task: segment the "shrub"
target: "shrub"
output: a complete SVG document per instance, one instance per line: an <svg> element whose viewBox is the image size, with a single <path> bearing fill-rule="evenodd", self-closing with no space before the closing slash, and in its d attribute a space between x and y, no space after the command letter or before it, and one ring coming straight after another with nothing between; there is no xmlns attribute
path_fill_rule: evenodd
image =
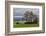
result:
<svg viewBox="0 0 46 36"><path fill-rule="evenodd" d="M30 22L26 22L23 24L37 24L39 22L35 20L36 21Z"/></svg>
<svg viewBox="0 0 46 36"><path fill-rule="evenodd" d="M16 22L16 24L19 24L19 22Z"/></svg>
<svg viewBox="0 0 46 36"><path fill-rule="evenodd" d="M25 24L31 24L31 22L25 22Z"/></svg>

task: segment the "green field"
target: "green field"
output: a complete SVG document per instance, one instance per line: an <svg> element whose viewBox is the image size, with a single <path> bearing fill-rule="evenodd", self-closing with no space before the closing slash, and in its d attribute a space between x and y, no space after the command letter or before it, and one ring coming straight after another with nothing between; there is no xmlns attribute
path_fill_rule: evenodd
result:
<svg viewBox="0 0 46 36"><path fill-rule="evenodd" d="M17 28L28 27L38 27L40 25L38 24L25 24L23 23L27 21L14 21L13 26L13 28ZM18 23L15 22L20 22Z"/></svg>

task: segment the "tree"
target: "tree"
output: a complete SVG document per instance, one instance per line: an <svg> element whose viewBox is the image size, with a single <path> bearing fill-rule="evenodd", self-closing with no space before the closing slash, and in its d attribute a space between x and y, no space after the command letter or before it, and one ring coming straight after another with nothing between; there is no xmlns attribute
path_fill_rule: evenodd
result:
<svg viewBox="0 0 46 36"><path fill-rule="evenodd" d="M27 11L24 13L24 17L26 18L26 21L32 22L33 18L33 17L37 16L31 11Z"/></svg>
<svg viewBox="0 0 46 36"><path fill-rule="evenodd" d="M36 17L34 20L34 24L35 22L37 24L39 21L40 20Z"/></svg>
<svg viewBox="0 0 46 36"><path fill-rule="evenodd" d="M30 19L29 19L32 23L32 18L34 15L32 11L30 11L29 16Z"/></svg>
<svg viewBox="0 0 46 36"><path fill-rule="evenodd" d="M24 14L24 16L27 22L28 18L29 10L28 12L27 10Z"/></svg>

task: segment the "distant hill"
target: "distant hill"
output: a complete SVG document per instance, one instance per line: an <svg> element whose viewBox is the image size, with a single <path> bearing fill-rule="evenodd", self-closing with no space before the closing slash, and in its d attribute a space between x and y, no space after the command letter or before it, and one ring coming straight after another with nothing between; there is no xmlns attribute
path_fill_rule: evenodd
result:
<svg viewBox="0 0 46 36"><path fill-rule="evenodd" d="M25 18L21 16L14 16L13 19L16 20L23 20L21 19L25 20Z"/></svg>
<svg viewBox="0 0 46 36"><path fill-rule="evenodd" d="M13 16L13 20L25 20L25 17L21 16ZM31 17L34 19L37 17L35 16ZM38 15L37 18L39 17ZM29 18L28 17L28 19L29 19Z"/></svg>

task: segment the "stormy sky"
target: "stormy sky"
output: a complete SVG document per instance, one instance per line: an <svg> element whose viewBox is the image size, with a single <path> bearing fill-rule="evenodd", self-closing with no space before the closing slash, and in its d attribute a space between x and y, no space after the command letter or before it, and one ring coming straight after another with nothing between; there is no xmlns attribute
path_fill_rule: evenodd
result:
<svg viewBox="0 0 46 36"><path fill-rule="evenodd" d="M34 14L39 15L39 9L37 8L13 8L13 16L23 16L26 11L32 11Z"/></svg>

